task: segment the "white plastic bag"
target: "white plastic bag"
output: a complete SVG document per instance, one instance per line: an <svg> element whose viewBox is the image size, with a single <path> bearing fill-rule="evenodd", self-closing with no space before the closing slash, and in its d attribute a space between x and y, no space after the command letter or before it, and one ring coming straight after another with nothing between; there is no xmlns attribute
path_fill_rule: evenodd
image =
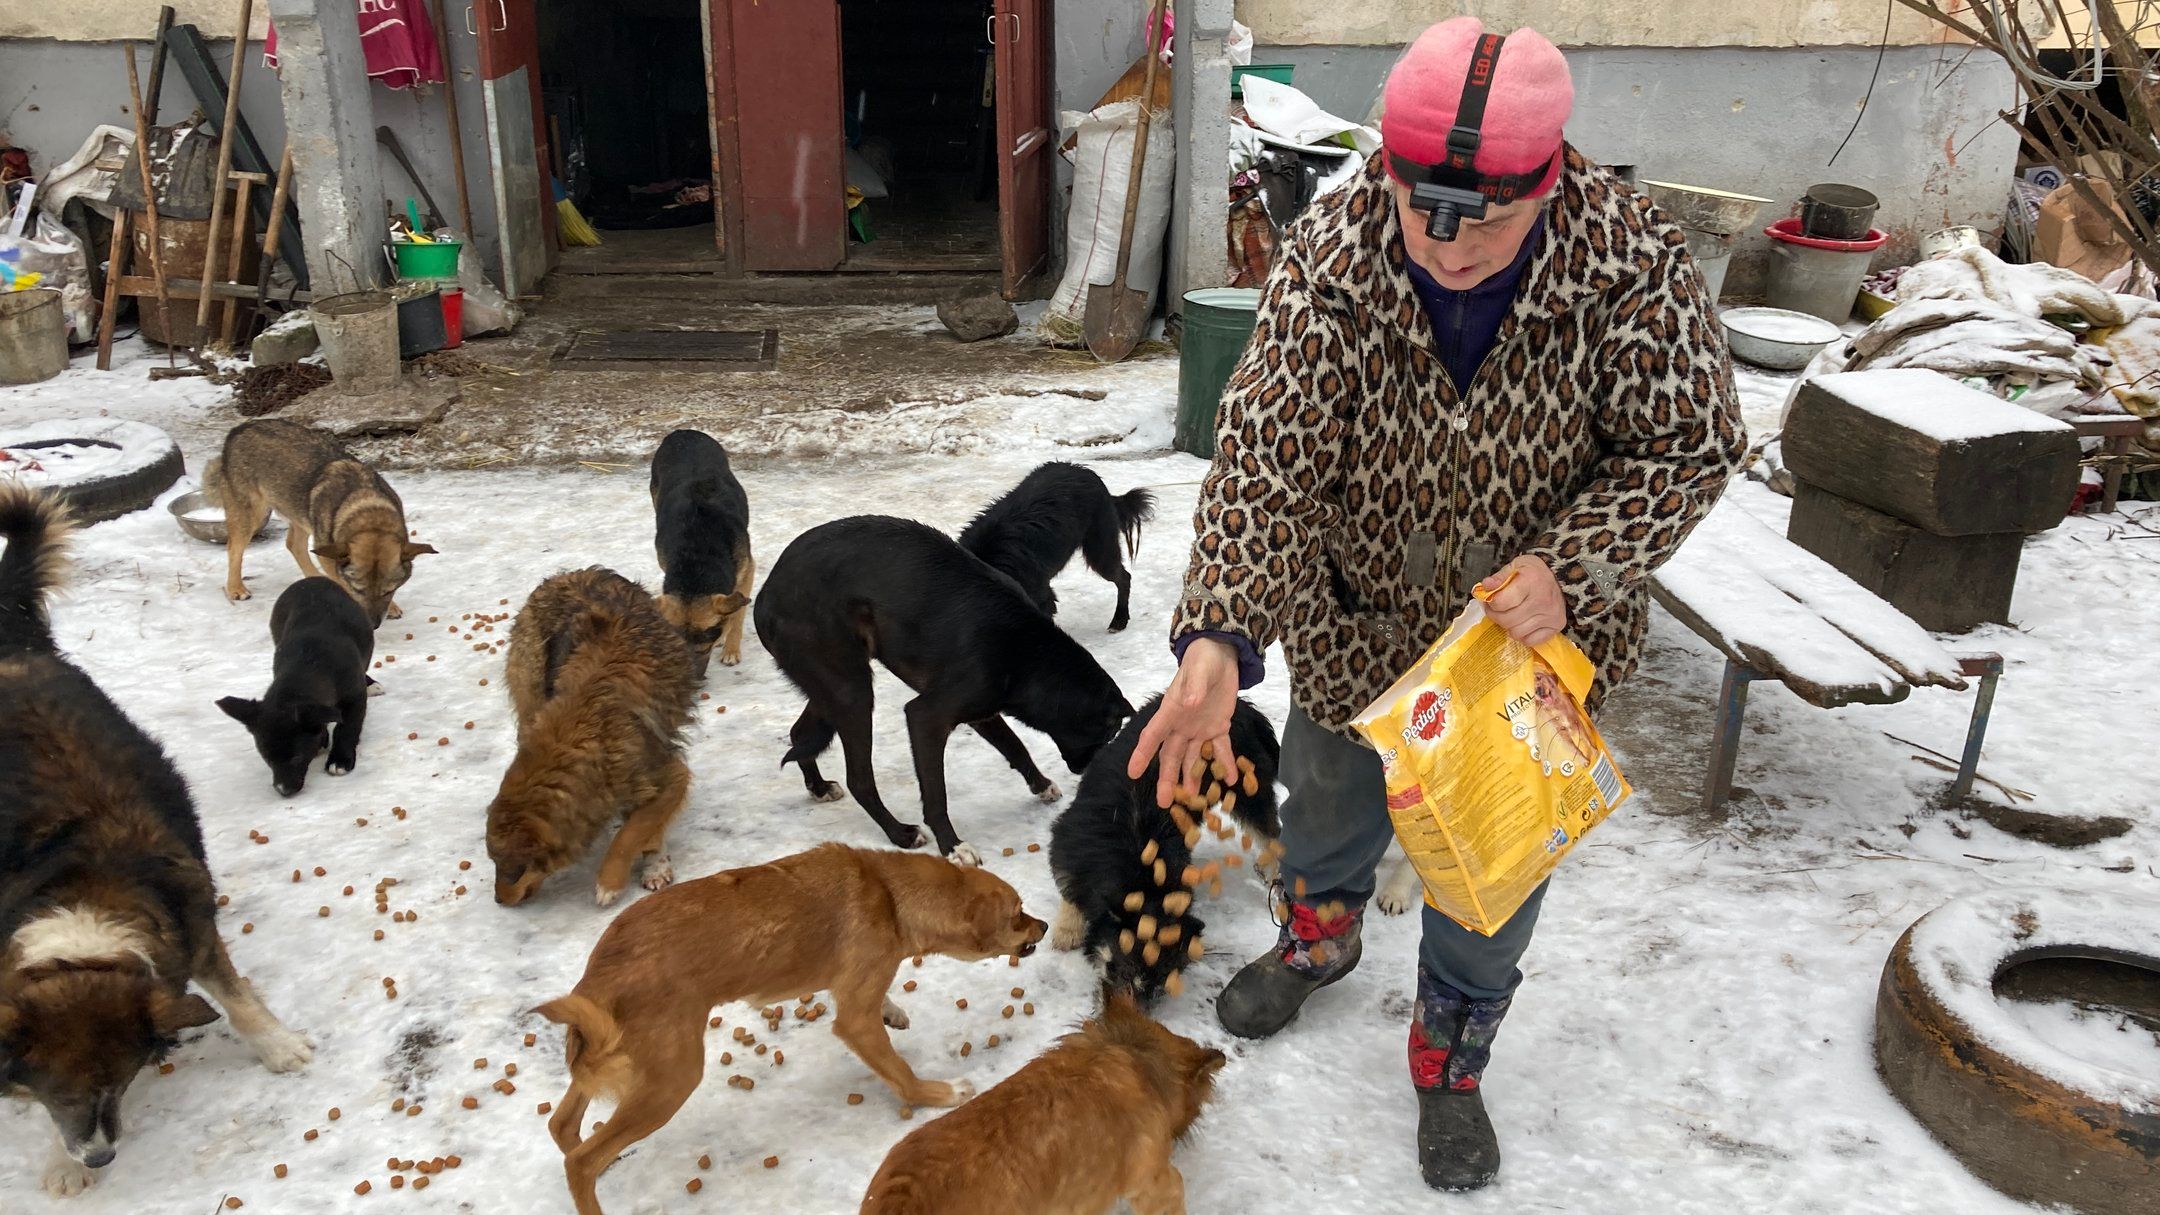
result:
<svg viewBox="0 0 2160 1215"><path fill-rule="evenodd" d="M1225 40L1225 54L1229 63L1234 66L1250 66L1254 40L1253 32L1248 26L1233 20Z"/></svg>
<svg viewBox="0 0 2160 1215"><path fill-rule="evenodd" d="M1071 205L1067 216L1066 261L1063 277L1038 325L1038 335L1047 345L1072 346L1082 343L1088 287L1108 284L1114 279L1140 104L1137 98L1108 105L1086 114L1068 111L1060 116L1064 132L1077 132ZM1173 125L1166 113L1151 118L1127 283L1154 298L1161 276L1163 247L1170 216L1175 171Z"/></svg>

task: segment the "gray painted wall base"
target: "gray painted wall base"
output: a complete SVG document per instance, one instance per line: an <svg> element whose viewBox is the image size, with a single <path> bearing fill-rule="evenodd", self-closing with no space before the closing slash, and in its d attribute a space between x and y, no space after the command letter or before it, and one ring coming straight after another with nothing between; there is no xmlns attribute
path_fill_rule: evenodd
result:
<svg viewBox="0 0 2160 1215"><path fill-rule="evenodd" d="M1759 228L1786 215L1809 185L1832 180L1868 188L1883 201L1877 222L1891 237L1876 265L1909 262L1918 239L1943 227L1968 223L1986 232L2000 229L2017 153L2017 136L1995 116L2016 96L2010 70L2000 59L1955 48L1891 48L1858 129L1833 167L1830 158L1851 125L1876 63L1874 47L1818 49L1575 49L1566 51L1577 93L1568 137L1596 161L1637 165L1639 176L1761 195L1776 200L1736 246L1724 289L1736 295L1759 291L1769 243ZM1350 119L1370 115L1399 47L1256 47L1255 62L1296 64L1294 83L1324 108Z"/></svg>

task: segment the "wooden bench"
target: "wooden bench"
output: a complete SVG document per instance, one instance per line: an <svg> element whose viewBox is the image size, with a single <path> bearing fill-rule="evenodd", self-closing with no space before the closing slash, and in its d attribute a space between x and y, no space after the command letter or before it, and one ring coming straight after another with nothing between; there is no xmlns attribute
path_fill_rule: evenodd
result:
<svg viewBox="0 0 2160 1215"><path fill-rule="evenodd" d="M1954 656L1917 624L1842 573L1728 502L1717 507L1651 580L1652 596L1675 617L1726 655L1726 663L1718 699L1710 768L1703 792L1703 807L1714 810L1730 796L1748 684L1763 679L1780 681L1809 703L1823 708L1901 702L1914 687L1966 688L1968 679L1980 680L1976 702L1950 797L1962 801L1971 790L2003 661L1996 653Z"/></svg>
<svg viewBox="0 0 2160 1215"><path fill-rule="evenodd" d="M2116 509L2122 480L2131 462L2134 441L2144 433L2146 422L2144 418L2132 415L2114 416L2076 416L2067 420L2080 437L2101 440L2101 454L2096 462L2102 470L2103 486L2098 505L2099 513L2111 513Z"/></svg>

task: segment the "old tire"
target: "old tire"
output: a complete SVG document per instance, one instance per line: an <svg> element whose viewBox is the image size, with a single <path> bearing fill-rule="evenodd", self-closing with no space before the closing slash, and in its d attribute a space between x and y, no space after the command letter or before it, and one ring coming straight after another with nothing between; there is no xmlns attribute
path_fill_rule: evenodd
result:
<svg viewBox="0 0 2160 1215"><path fill-rule="evenodd" d="M0 449L18 457L7 467L29 483L66 498L78 523L93 524L148 507L185 472L180 449L165 432L147 424L115 418L52 419L19 427L0 429ZM20 469L24 453L34 458L41 451L78 453L81 470L70 470L57 460L40 472Z"/></svg>
<svg viewBox="0 0 2160 1215"><path fill-rule="evenodd" d="M2160 975L2160 900L2043 890L2007 890L1957 899L1921 918L1897 942L1883 971L1876 1011L1877 1071L1900 1102L1976 1176L2007 1195L2027 1202L2062 1204L2086 1215L2151 1215L2160 1186L2160 1079L2115 1070L2063 1052L2023 1027L2000 1005L1997 983L2019 966L2055 959L2080 959Z"/></svg>

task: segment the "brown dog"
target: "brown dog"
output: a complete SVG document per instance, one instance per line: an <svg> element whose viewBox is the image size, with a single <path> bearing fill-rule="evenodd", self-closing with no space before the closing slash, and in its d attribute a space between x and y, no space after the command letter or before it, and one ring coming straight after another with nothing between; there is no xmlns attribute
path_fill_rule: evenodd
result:
<svg viewBox="0 0 2160 1215"><path fill-rule="evenodd" d="M400 498L380 475L356 459L329 434L290 421L269 418L240 424L227 434L221 455L206 466L202 486L207 499L225 509L228 532L227 599L237 602L251 597L242 579L243 554L273 508L288 522L287 547L304 576L327 576L346 589L367 612L372 625L403 615L392 597L411 575L413 558L438 550L409 540ZM318 570L309 552L314 556L322 558L323 568Z"/></svg>
<svg viewBox="0 0 2160 1215"><path fill-rule="evenodd" d="M596 901L607 907L621 894L633 863L642 859L642 885L656 891L673 880L664 833L685 802L691 773L680 754L696 691L689 655L681 635L669 626L643 588L610 570L595 567L556 575L542 582L527 600L511 628L507 681L518 725L518 750L487 813L486 849L495 867L495 897L503 906L521 904L551 874L577 861L611 820L622 819L596 876Z"/></svg>
<svg viewBox="0 0 2160 1215"><path fill-rule="evenodd" d="M1171 1161L1173 1148L1201 1113L1226 1055L1183 1038L1146 1017L1128 995L1114 994L1097 1017L968 1105L913 1132L891 1150L870 1184L859 1215L1104 1215L1122 1197L1138 1215L1184 1215L1184 1179Z"/></svg>
<svg viewBox="0 0 2160 1215"><path fill-rule="evenodd" d="M828 988L834 996L834 1032L909 1106L951 1106L973 1095L967 1083L921 1080L893 1047L885 1027L906 1028L906 1016L885 996L902 961L913 955L938 954L967 960L1033 952L1047 926L1026 913L1011 886L985 870L961 867L940 858L827 844L804 853L692 881L629 907L603 933L574 992L538 1007L540 1015L567 1027L566 1054L572 1081L549 1122L579 1215L600 1215L596 1180L623 1150L664 1126L701 1082L708 1014L715 1005L739 1000L760 1004ZM580 1128L590 1099L605 1095L618 1102L603 1128L581 1143Z"/></svg>

